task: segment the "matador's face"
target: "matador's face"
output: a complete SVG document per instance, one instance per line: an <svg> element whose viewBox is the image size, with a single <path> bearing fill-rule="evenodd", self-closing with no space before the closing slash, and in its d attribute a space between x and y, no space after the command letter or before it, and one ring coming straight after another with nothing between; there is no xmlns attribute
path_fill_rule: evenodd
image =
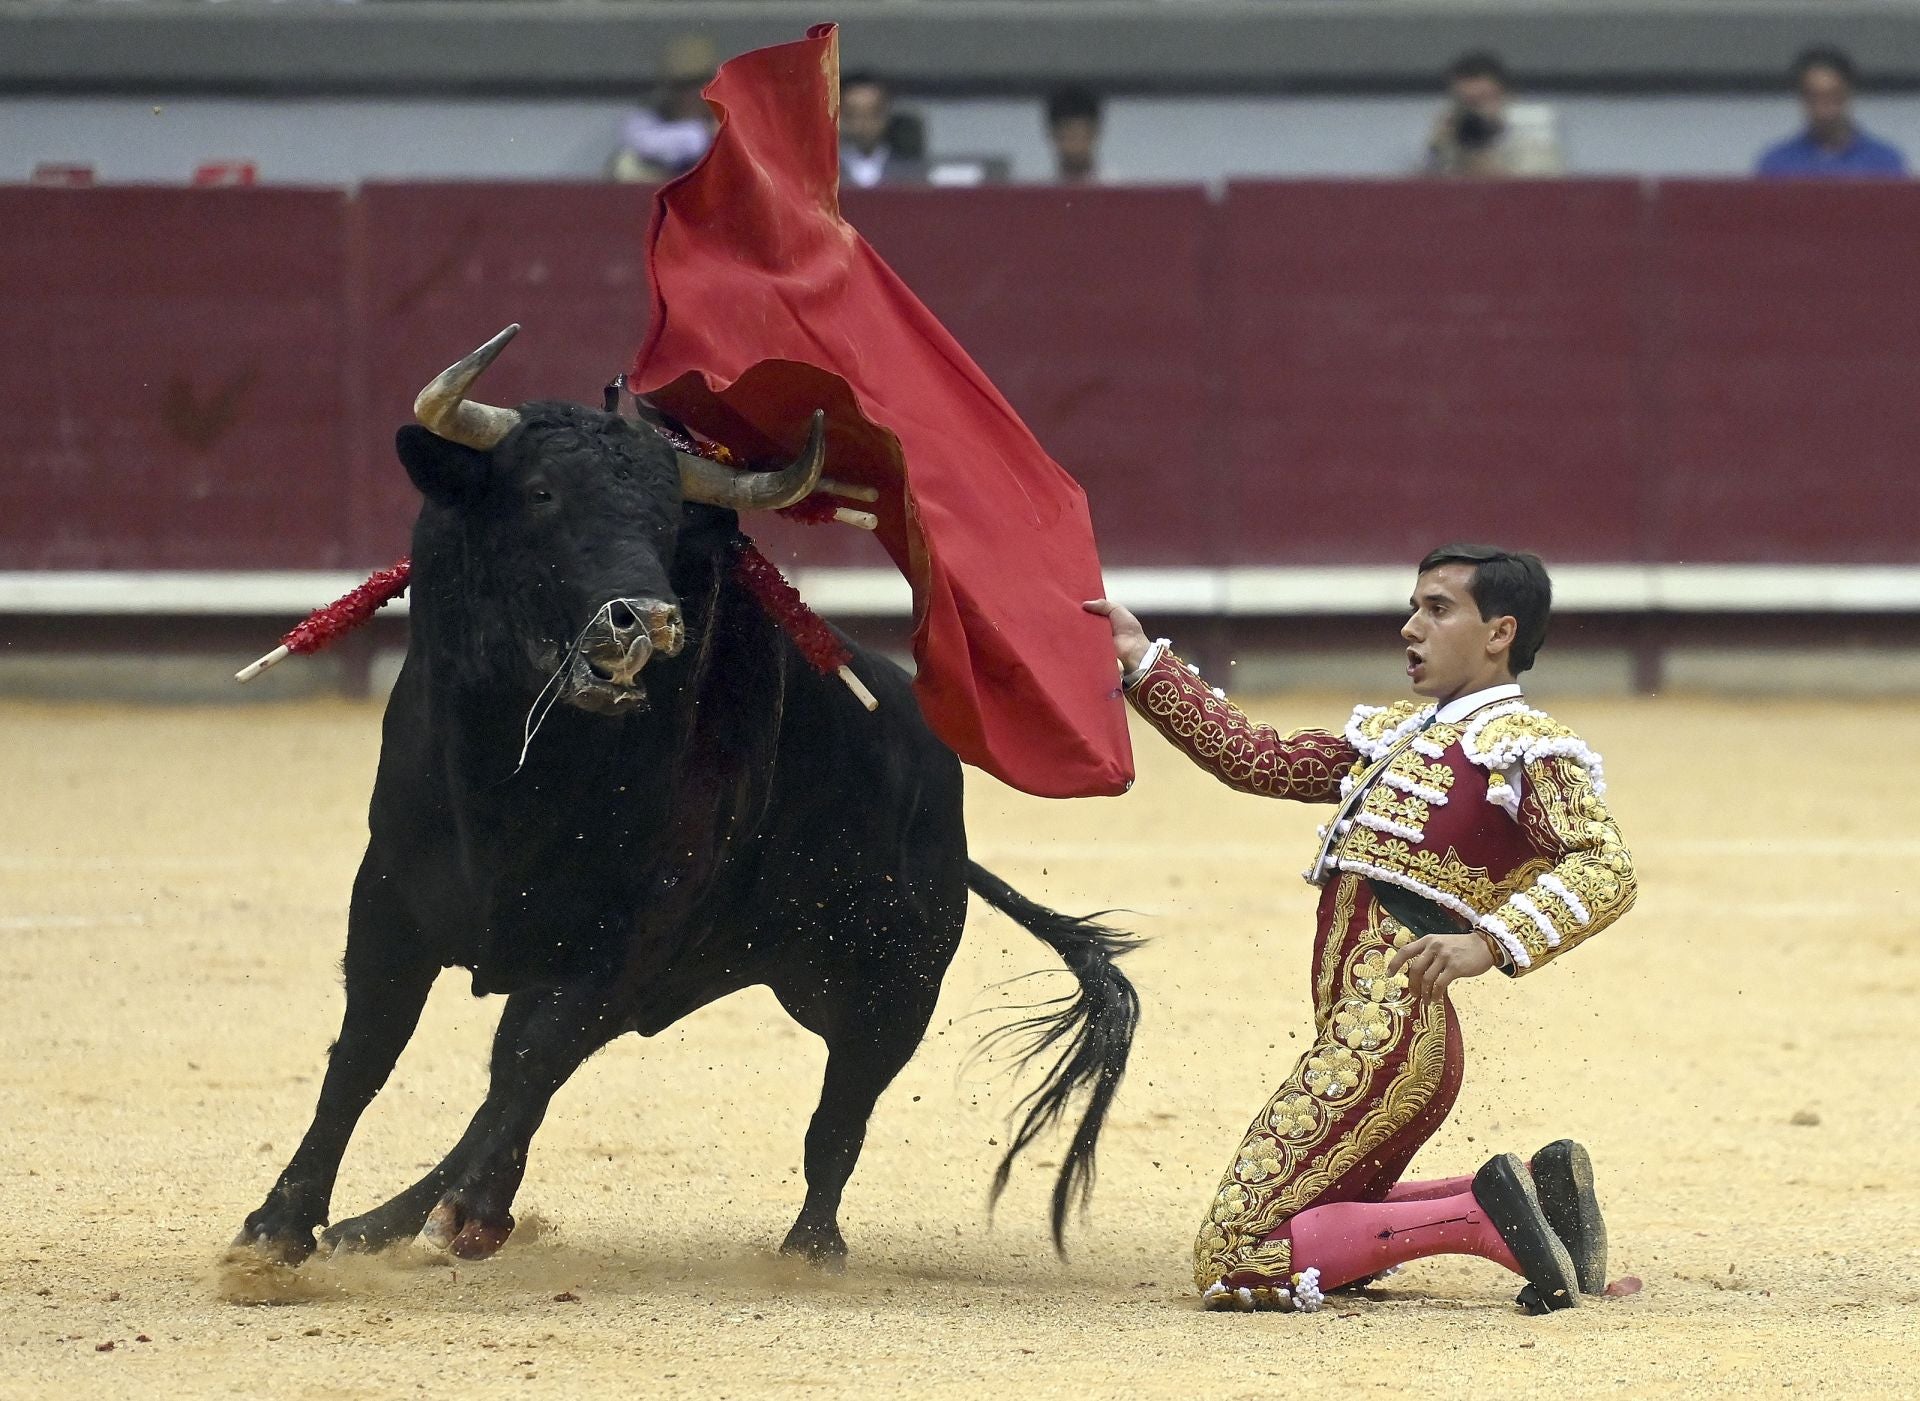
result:
<svg viewBox="0 0 1920 1401"><path fill-rule="evenodd" d="M1510 614L1484 619L1471 591L1476 565L1449 561L1420 574L1410 601L1411 615L1400 632L1407 645L1407 674L1415 693L1441 702L1511 680L1508 658L1517 622Z"/></svg>

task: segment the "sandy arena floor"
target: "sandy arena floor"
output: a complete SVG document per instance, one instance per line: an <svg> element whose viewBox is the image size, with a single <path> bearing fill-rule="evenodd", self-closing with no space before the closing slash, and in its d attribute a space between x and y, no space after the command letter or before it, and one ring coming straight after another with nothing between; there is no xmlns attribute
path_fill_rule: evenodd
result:
<svg viewBox="0 0 1920 1401"><path fill-rule="evenodd" d="M1188 1243L1226 1155L1305 1035L1309 890L1298 878L1315 813L1227 793L1145 735L1139 787L1125 800L1047 805L972 776L971 831L977 856L1033 896L1070 911L1124 904L1154 942L1129 961L1147 1008L1133 1070L1107 1138L1095 1214L1060 1265L1042 1228L1048 1172L1031 1163L990 1230L983 1199L1011 1096L1002 1082L960 1076L965 1050L1017 991L989 987L1051 958L1010 922L976 913L928 1043L882 1102L841 1217L855 1257L843 1278L817 1278L769 1255L798 1206L801 1137L823 1057L763 992L721 1003L649 1043L629 1038L589 1065L555 1103L519 1201L522 1228L497 1261L455 1269L417 1246L377 1262L313 1265L282 1307L230 1303L216 1262L304 1129L341 1002L336 966L377 743L377 711L340 702L221 710L0 706L0 1396L827 1395L1298 1397L1329 1394L1913 1394L1920 1304L1920 1023L1920 708L1681 701L1568 703L1558 711L1606 753L1615 809L1639 858L1644 896L1626 921L1538 978L1464 985L1471 1063L1459 1109L1415 1169L1446 1174L1571 1133L1593 1148L1614 1242L1613 1274L1642 1277L1643 1293L1534 1321L1515 1314L1514 1279L1479 1261L1433 1260L1314 1318L1199 1313L1188 1285ZM438 1158L482 1095L484 1048L497 1012L450 974L347 1158L335 1211L365 1210ZM1288 723L1335 718L1338 701L1294 695L1251 707Z"/></svg>

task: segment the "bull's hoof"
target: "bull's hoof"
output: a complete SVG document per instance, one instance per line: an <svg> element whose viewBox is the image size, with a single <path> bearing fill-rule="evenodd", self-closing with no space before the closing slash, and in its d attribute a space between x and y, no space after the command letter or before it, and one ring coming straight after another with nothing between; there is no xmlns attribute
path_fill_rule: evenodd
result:
<svg viewBox="0 0 1920 1401"><path fill-rule="evenodd" d="M329 1256L337 1252L352 1254L369 1254L381 1252L416 1236L421 1229L418 1222L396 1224L374 1212L339 1223L325 1230L320 1236L320 1251Z"/></svg>
<svg viewBox="0 0 1920 1401"><path fill-rule="evenodd" d="M488 1218L471 1211L462 1203L452 1196L443 1199L429 1215L419 1235L429 1244L463 1260L484 1260L497 1253L513 1231L515 1223L511 1213L501 1213L498 1217Z"/></svg>
<svg viewBox="0 0 1920 1401"><path fill-rule="evenodd" d="M227 1262L231 1265L272 1266L290 1269L298 1267L315 1251L315 1243L311 1230L301 1232L250 1221L232 1241L227 1251Z"/></svg>
<svg viewBox="0 0 1920 1401"><path fill-rule="evenodd" d="M836 1224L818 1227L795 1223L780 1248L780 1254L802 1258L816 1269L836 1273L844 1271L849 1250Z"/></svg>
<svg viewBox="0 0 1920 1401"><path fill-rule="evenodd" d="M259 1226L248 1226L226 1250L218 1263L217 1284L220 1295L230 1303L249 1306L300 1302L317 1297L323 1285L309 1272L296 1268L313 1252L311 1237L277 1233Z"/></svg>
<svg viewBox="0 0 1920 1401"><path fill-rule="evenodd" d="M445 1177L437 1172L370 1211L338 1223L323 1232L321 1242L322 1250L354 1253L375 1253L408 1242L420 1235L430 1211L442 1199Z"/></svg>

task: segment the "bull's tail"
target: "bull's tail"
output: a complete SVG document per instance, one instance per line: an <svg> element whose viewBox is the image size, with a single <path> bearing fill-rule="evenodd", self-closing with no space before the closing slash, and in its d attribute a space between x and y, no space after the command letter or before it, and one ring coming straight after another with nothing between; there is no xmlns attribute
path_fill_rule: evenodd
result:
<svg viewBox="0 0 1920 1401"><path fill-rule="evenodd" d="M1059 1053L1041 1083L1014 1108L1019 1119L993 1181L991 1200L997 1202L1008 1182L1015 1157L1041 1135L1064 1120L1071 1102L1084 1089L1087 1104L1061 1165L1052 1198L1051 1222L1055 1247L1064 1255L1064 1225L1071 1203L1088 1206L1094 1184L1096 1143L1126 1068L1139 1015L1139 996L1114 960L1138 942L1134 936L1098 922L1100 915L1075 918L1053 911L1026 898L977 863L968 862L968 887L995 909L1021 925L1060 954L1080 984L1077 994L1039 1005L1032 1014L984 1038L980 1050L1006 1047L1022 1068L1059 1046Z"/></svg>

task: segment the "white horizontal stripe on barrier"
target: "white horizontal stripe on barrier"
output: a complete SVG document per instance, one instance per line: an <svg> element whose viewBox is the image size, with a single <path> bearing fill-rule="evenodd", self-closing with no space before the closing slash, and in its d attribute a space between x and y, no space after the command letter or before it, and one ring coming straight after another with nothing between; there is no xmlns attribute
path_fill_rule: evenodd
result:
<svg viewBox="0 0 1920 1401"><path fill-rule="evenodd" d="M1920 566L1663 565L1567 565L1554 570L1555 609L1562 612L1920 612ZM331 571L0 571L0 615L280 616L302 614L334 600L364 580L364 574ZM1405 610L1412 570L1396 566L1275 567L1115 569L1106 572L1107 594L1138 612L1230 616L1376 616ZM811 606L827 616L907 617L913 611L909 585L891 568L801 568L789 574ZM387 606L389 612L405 613L404 596Z"/></svg>
<svg viewBox="0 0 1920 1401"><path fill-rule="evenodd" d="M0 573L0 613L54 615L105 614L187 616L229 616L301 614L329 603L366 580L366 573L325 571L24 571Z"/></svg>
<svg viewBox="0 0 1920 1401"><path fill-rule="evenodd" d="M809 606L827 617L903 617L912 615L912 591L904 577L890 567L878 568L846 568L790 569L785 571Z"/></svg>

